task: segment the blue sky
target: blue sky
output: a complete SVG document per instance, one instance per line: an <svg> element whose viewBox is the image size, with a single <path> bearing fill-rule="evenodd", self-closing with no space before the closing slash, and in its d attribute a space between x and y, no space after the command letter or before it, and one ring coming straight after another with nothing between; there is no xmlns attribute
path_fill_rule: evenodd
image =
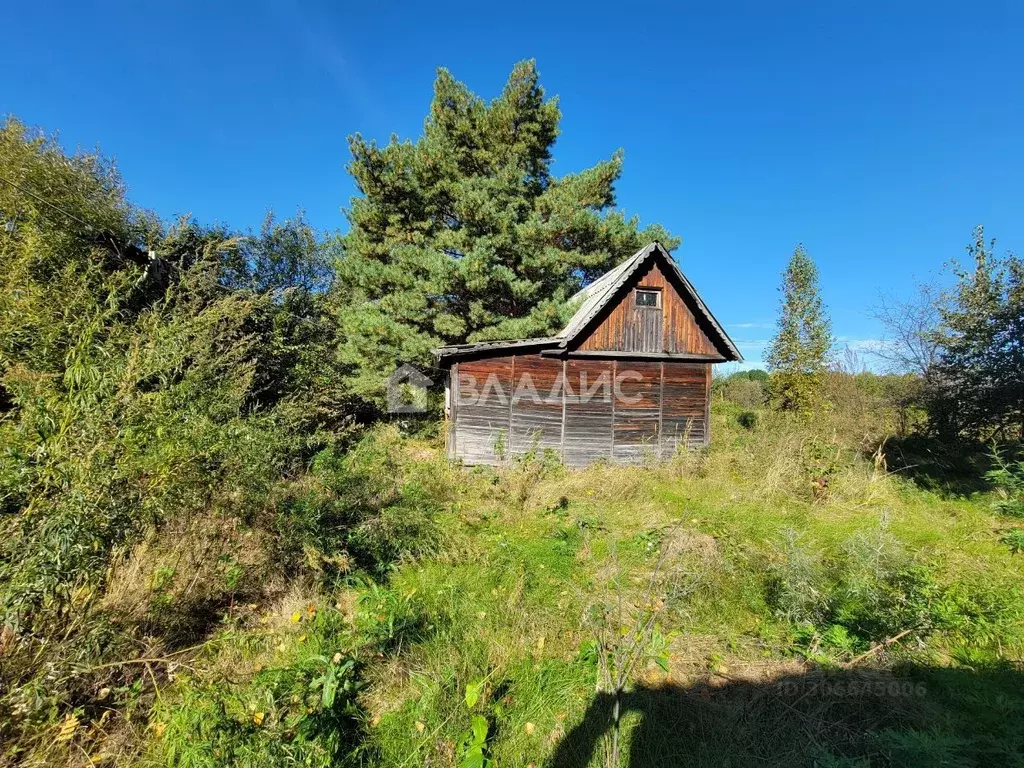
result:
<svg viewBox="0 0 1024 768"><path fill-rule="evenodd" d="M344 229L340 208L355 191L345 171L348 135L415 137L421 131L436 66L445 66L484 98L496 96L516 59L536 58L546 89L559 96L565 119L555 152L557 173L581 170L621 147L627 159L617 198L621 207L648 222L659 221L684 238L676 258L752 363L759 360L776 314L780 271L796 243L803 242L820 266L823 292L839 338L859 347L881 335L869 312L880 291L903 293L963 253L973 226L982 222L1003 248L1024 249L1024 4L1011 2L793 3L495 3L343 4L323 2L134 2L17 3L5 12L0 111L60 133L66 146L96 146L116 157L135 201L168 217L182 212L240 227L256 226L269 208L286 217L301 207L322 230Z"/></svg>

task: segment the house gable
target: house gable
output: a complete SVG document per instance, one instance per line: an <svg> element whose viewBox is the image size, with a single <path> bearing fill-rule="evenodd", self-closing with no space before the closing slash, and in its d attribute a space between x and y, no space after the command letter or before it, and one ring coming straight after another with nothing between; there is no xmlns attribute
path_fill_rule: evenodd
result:
<svg viewBox="0 0 1024 768"><path fill-rule="evenodd" d="M610 302L606 312L596 316L597 324L577 338L575 349L586 351L610 351L721 356L720 352L700 324L693 310L655 260L650 260L625 287L619 291L617 301ZM657 299L657 306L639 306L637 299L637 291L654 293Z"/></svg>
<svg viewBox="0 0 1024 768"><path fill-rule="evenodd" d="M578 295L581 306L560 336L570 351L678 355L704 357L711 361L742 360L738 350L667 252L659 243L652 243ZM656 306L643 306L637 296L638 292L654 291L657 297Z"/></svg>
<svg viewBox="0 0 1024 768"><path fill-rule="evenodd" d="M576 294L571 300L577 307L574 315L558 334L550 337L452 345L434 350L442 366L458 360L490 358L530 350L546 356L571 356L642 357L650 359L672 359L711 363L743 360L742 355L663 246L654 241ZM641 302L636 290L649 290Z"/></svg>

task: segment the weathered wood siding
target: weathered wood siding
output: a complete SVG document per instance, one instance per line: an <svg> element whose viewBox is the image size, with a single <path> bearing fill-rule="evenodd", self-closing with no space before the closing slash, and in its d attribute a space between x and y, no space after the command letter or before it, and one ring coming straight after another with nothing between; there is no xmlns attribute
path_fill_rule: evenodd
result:
<svg viewBox="0 0 1024 768"><path fill-rule="evenodd" d="M705 364L664 363L662 385L661 447L663 454L673 454L684 444L688 447L705 444L709 441L708 411L711 367Z"/></svg>
<svg viewBox="0 0 1024 768"><path fill-rule="evenodd" d="M710 365L702 363L558 358L534 354L492 358L455 364L451 370L448 454L471 464L494 464L533 449L554 451L569 466L582 466L603 459L618 463L635 463L672 456L682 446L693 447L705 444L709 436L707 427Z"/></svg>
<svg viewBox="0 0 1024 768"><path fill-rule="evenodd" d="M614 437L612 459L619 463L636 463L648 458L660 458L659 437L659 426L662 403L661 390L661 362L630 362L620 361L615 364L617 378L619 382L618 395L615 400Z"/></svg>
<svg viewBox="0 0 1024 768"><path fill-rule="evenodd" d="M600 360L566 359L565 364L566 380L570 384L566 389L563 461L570 466L582 466L602 458L610 458L613 438L613 391L612 362Z"/></svg>
<svg viewBox="0 0 1024 768"><path fill-rule="evenodd" d="M658 266L653 261L646 272L605 318L577 348L584 350L611 350L629 352L660 352L680 354L715 354L718 350L701 328L694 314ZM656 309L635 306L635 292L636 290L655 289L661 292L661 307Z"/></svg>
<svg viewBox="0 0 1024 768"><path fill-rule="evenodd" d="M516 384L510 408L510 438L508 448L515 456L534 448L540 452L548 449L561 452L562 415L563 411L561 386L562 378L562 360L545 358L535 354L514 357Z"/></svg>
<svg viewBox="0 0 1024 768"><path fill-rule="evenodd" d="M513 384L513 357L499 357L475 362L460 362L452 368L449 387L452 387L450 426L448 437L448 449L451 456L465 459L468 463L491 463L496 460L495 447L508 442L510 423L510 405L501 393L510 391Z"/></svg>

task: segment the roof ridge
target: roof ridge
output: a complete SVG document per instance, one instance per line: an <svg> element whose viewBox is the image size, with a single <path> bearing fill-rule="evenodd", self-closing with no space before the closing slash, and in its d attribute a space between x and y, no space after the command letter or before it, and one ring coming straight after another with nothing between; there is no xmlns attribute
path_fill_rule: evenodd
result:
<svg viewBox="0 0 1024 768"><path fill-rule="evenodd" d="M564 328L553 336L523 339L485 341L468 344L450 345L433 350L439 357L462 354L476 350L498 349L508 347L543 346L556 346L563 350L585 330L589 325L605 308L610 300L633 276L640 267L657 252L661 253L683 292L689 296L717 339L711 338L717 348L727 350L733 360L741 361L743 357L722 326L714 316L664 245L657 241L652 241L570 298L569 302L578 301L582 302Z"/></svg>

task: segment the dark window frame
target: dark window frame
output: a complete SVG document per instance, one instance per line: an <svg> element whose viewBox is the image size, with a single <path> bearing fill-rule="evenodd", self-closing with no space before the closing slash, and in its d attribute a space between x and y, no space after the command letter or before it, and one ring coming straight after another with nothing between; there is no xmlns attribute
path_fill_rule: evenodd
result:
<svg viewBox="0 0 1024 768"><path fill-rule="evenodd" d="M654 288L638 288L634 290L634 306L639 308L650 309L662 309L662 290ZM640 303L640 294L654 295L656 301L652 304Z"/></svg>

